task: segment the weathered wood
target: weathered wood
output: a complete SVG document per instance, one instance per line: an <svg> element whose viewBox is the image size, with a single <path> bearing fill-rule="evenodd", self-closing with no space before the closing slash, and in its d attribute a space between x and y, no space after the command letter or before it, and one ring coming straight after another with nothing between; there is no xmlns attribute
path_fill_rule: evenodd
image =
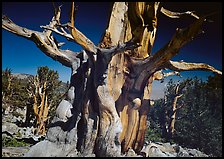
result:
<svg viewBox="0 0 224 159"><path fill-rule="evenodd" d="M56 42L49 36L48 35L48 31L47 33L43 32L41 32L30 30L24 27L21 27L17 25L11 20L7 17L6 16L2 16L2 28L6 29L8 31L32 41L36 44L38 48L48 56L64 65L68 67L71 67L73 62L76 62L77 60L76 53L69 50L62 50L58 48Z"/></svg>
<svg viewBox="0 0 224 159"><path fill-rule="evenodd" d="M172 111L168 127L168 133L171 138L173 137L175 129L176 113L178 108L177 107L177 100L181 97L182 97L183 94L180 93L179 88L180 85L178 83L175 88L175 93L174 91L175 95L174 93L174 98L172 102Z"/></svg>
<svg viewBox="0 0 224 159"><path fill-rule="evenodd" d="M45 155L45 151L48 156L76 156L78 151L83 157L93 153L97 156L120 156L132 148L137 154L143 148L147 116L151 106L150 97L152 89L152 84L154 80L161 80L165 77L172 75L180 75L179 72L190 70L200 70L211 71L222 75L222 73L209 65L170 61L171 58L178 54L181 48L199 34L206 17L199 17L193 12L183 12L185 13L172 12L160 6L160 2L114 2L107 28L104 33L101 41L97 46L83 34L74 27L75 16L74 1L71 6L70 22L63 24L60 23L60 7L55 10L55 14L49 25L41 26L45 30L41 32L34 31L18 26L5 16L2 17L2 28L34 42L40 50L53 59L72 69L71 84L67 96L59 105L57 109L56 114L48 130L46 140L36 146L32 147L28 156L36 155L41 150L40 156ZM156 35L158 14L161 12L167 16L173 18L180 18L186 15L194 16L197 20L191 25L183 29L177 29L176 33L168 43L157 52L152 55L152 49ZM68 40L73 41L81 45L84 50L79 53L75 53L69 50L60 50L61 43L57 43L52 33L55 33L64 37ZM48 101L47 96L42 98L41 113L45 117L48 112L43 104ZM46 145L50 145L57 148L57 155L54 155ZM162 73L167 68L175 72ZM44 149L39 146L42 144L47 148ZM174 127L173 121L170 127Z"/></svg>
<svg viewBox="0 0 224 159"><path fill-rule="evenodd" d="M163 7L162 6L160 10L161 12L162 13L167 16L171 18L181 18L185 16L191 16L197 19L199 19L199 18L195 13L194 11L179 12L175 12L168 10Z"/></svg>
<svg viewBox="0 0 224 159"><path fill-rule="evenodd" d="M38 75L31 79L33 80L29 80L31 86L30 87L28 90L30 97L33 98L33 111L36 117L36 123L35 127L36 131L35 133L39 135L45 135L46 133L45 128L46 126L46 122L48 118L49 105L48 100L48 95L46 92L47 85L47 81L42 81L43 83L41 84L40 80ZM39 99L41 100L38 100Z"/></svg>
<svg viewBox="0 0 224 159"><path fill-rule="evenodd" d="M203 63L191 63L180 61L182 62L173 61L169 60L171 61L168 61L166 67L175 71L183 71L198 70L211 71L216 73L222 75L222 72L207 64Z"/></svg>
<svg viewBox="0 0 224 159"><path fill-rule="evenodd" d="M74 39L74 41L84 48L84 49L93 53L96 53L97 52L96 47L92 41L90 40L83 34L78 30L76 29L74 25L75 19L74 15L75 9L74 2L72 2L71 9L70 17L70 21L71 27L69 24L68 26L70 29L71 34Z"/></svg>

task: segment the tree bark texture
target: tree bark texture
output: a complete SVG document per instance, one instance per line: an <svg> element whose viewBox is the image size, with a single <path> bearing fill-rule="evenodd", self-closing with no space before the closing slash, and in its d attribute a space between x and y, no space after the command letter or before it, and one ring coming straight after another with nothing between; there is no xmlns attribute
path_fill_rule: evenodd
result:
<svg viewBox="0 0 224 159"><path fill-rule="evenodd" d="M56 10L55 15L49 25L41 26L44 30L43 32L34 31L18 26L5 16L2 17L2 27L7 30L15 34L26 38L34 42L46 55L72 69L71 83L66 99L62 100L58 107L54 118L48 129L47 136L45 140L32 147L26 156L86 156L93 153L97 156L121 156L131 148L138 154L143 147L146 128L147 115L150 109L150 98L153 80L160 80L169 75L177 74L178 71L197 70L213 71L221 75L221 72L206 64L188 63L182 63L169 60L178 53L181 47L191 40L199 33L202 23L205 22L205 17L194 16L188 12L181 13L171 12L159 6L160 2L115 2L113 6L107 29L103 35L101 41L97 46L92 42L74 26L75 14L74 2L71 7L70 21L65 24L60 24L60 7ZM155 39L157 27L157 16L160 12L169 17L181 18L182 15L188 15L196 18L195 22L187 28L178 29L172 39L156 53L152 54L152 49ZM67 50L60 50L61 43L56 42L53 37L53 33L58 34L82 46L83 51L78 53ZM175 71L174 73L166 74L161 71L167 68Z"/></svg>

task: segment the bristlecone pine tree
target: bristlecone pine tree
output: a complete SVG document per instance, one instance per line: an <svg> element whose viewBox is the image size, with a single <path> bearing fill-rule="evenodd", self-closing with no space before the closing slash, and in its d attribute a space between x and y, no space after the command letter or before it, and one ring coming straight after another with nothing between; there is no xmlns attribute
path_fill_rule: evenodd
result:
<svg viewBox="0 0 224 159"><path fill-rule="evenodd" d="M107 29L106 29L101 41L97 46L91 41L76 28L74 24L75 16L75 10L74 3L72 3L69 23L63 24L60 23L60 18L61 10L59 6L55 11L55 14L49 24L45 26L40 26L45 30L42 32L34 31L17 25L6 16L2 16L2 27L10 32L28 39L34 42L40 50L48 56L66 66L71 68L72 71L70 88L67 94L67 98L61 101L56 111L56 115L53 120L50 126L45 140L33 146L26 155L29 156L75 156L79 154L82 156L86 156L92 153L98 156L119 156L132 148L136 153L140 152L143 146L146 127L147 114L150 108L150 96L153 81L163 79L165 76L178 74L179 71L196 70L200 70L211 71L221 75L222 73L211 66L203 63L189 63L185 62L171 61L171 58L178 54L179 50L201 32L201 26L205 22L207 17L199 17L195 13L190 11L181 13L170 11L161 6L160 2L114 2ZM194 23L187 27L182 29L176 29L176 32L170 41L158 51L152 54L152 49L156 35L157 27L157 16L161 13L171 18L180 18L183 16L191 16L195 19ZM62 43L58 43L54 38L52 33L58 34L82 46L83 50L79 53L68 50L59 49ZM175 72L163 73L163 69L169 69Z"/></svg>
<svg viewBox="0 0 224 159"><path fill-rule="evenodd" d="M176 115L178 110L182 108L184 106L183 102L182 104L177 104L178 99L182 97L183 96L183 92L185 85L186 87L187 81L181 83L173 84L171 80L168 84L168 87L166 91L166 94L164 98L164 109L165 115L163 118L168 120L169 121L162 122L163 132L164 137L169 141L169 140L173 138L175 130ZM167 103L168 98L170 98L171 102ZM172 107L170 108L166 108L168 107ZM168 109L169 109L171 110L169 111ZM167 126L166 124L167 122Z"/></svg>
<svg viewBox="0 0 224 159"><path fill-rule="evenodd" d="M60 83L58 80L59 76L58 73L51 70L46 66L44 67L39 67L37 71L37 75L29 79L29 89L27 89L31 98L33 99L33 111L36 117L35 134L41 135L45 135L46 131L46 123L49 118L49 111L52 107L51 102L51 98L49 101L49 96L53 95L52 94L56 95L56 94L52 92L58 87L59 87ZM30 113L32 112L27 112Z"/></svg>

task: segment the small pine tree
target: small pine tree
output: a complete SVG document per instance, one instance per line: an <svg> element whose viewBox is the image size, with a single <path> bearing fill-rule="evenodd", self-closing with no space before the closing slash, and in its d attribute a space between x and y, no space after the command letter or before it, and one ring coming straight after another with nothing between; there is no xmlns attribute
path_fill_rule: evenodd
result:
<svg viewBox="0 0 224 159"><path fill-rule="evenodd" d="M58 80L59 76L57 71L50 70L47 66L43 67L39 67L37 71L37 75L29 79L29 89L28 89L30 96L32 99L33 107L33 111L35 115L36 119L36 134L43 135L46 133L46 123L48 122L49 118L49 110L56 109L54 108L53 108L59 99L60 95L58 93L56 89L58 88L61 82Z"/></svg>

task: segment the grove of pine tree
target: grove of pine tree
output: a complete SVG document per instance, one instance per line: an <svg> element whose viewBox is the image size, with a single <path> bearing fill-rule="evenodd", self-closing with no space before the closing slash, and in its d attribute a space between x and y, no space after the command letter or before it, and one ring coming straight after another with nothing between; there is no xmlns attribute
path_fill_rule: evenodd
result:
<svg viewBox="0 0 224 159"><path fill-rule="evenodd" d="M165 92L165 98L155 101L155 104L151 110L149 114L150 118L150 125L149 130L151 130L150 134L148 133L146 137L154 136L153 141L174 142L181 145L189 148L193 148L198 149L210 155L215 156L222 156L222 88L222 76L218 75L208 77L207 81L203 81L197 77L193 78L189 78L176 84L177 83L172 80L169 81ZM177 87L179 88L179 95L183 95L175 101ZM176 103L176 111L173 111L174 109L172 104ZM173 125L169 124L173 122ZM175 112L175 117L173 116ZM171 132L168 130L173 130Z"/></svg>
<svg viewBox="0 0 224 159"><path fill-rule="evenodd" d="M166 9L158 2L116 2L113 4L107 27L99 44L96 45L75 27L75 15L76 11L74 1L71 5L70 17L68 23L62 24L60 20L61 11L60 7L56 8L54 16L48 25L42 26L43 32L31 30L17 25L6 16L2 15L2 28L12 33L25 38L34 42L39 49L48 56L66 66L70 68L72 72L70 86L66 98L61 101L57 108L55 117L49 127L47 134L46 139L32 147L26 156L75 156L78 152L84 156L92 153L98 156L119 156L132 148L138 154L143 147L146 128L147 115L150 109L150 98L153 80L160 80L170 75L178 75L180 71L197 70L211 71L221 75L222 72L207 64L201 63L193 63L174 61L170 60L178 54L180 49L195 38L201 31L202 25L207 22L206 16L199 17L193 12L172 12ZM195 20L192 24L185 28L178 28L170 41L155 53L152 52L158 26L157 19L159 14L163 14L170 18L181 18L184 16L189 16ZM56 41L53 32L64 37L70 41L77 43L83 48L83 51L77 53L70 50L64 50L59 47L63 44ZM163 73L164 68L174 72Z"/></svg>
<svg viewBox="0 0 224 159"><path fill-rule="evenodd" d="M58 80L59 76L57 72L51 70L46 66L44 67L39 67L37 70L37 75L33 76L31 75L26 78L19 78L15 75L13 75L11 69L6 68L5 70L2 70L2 101L5 105L4 104L3 110L5 111L6 107L13 112L18 108L22 108L26 113L25 121L23 123L22 121L18 122L18 125L27 127L34 126L36 135L46 135L45 129L49 122L51 117L55 112L56 106L62 98L63 94L59 91L60 87L61 81ZM32 123L35 122L35 124Z"/></svg>

